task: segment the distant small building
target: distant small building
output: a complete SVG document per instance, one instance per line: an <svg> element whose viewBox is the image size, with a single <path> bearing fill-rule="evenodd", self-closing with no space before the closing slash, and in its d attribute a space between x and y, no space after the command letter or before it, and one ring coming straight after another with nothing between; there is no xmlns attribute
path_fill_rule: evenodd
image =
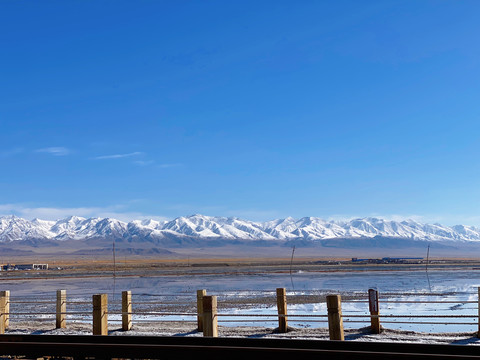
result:
<svg viewBox="0 0 480 360"><path fill-rule="evenodd" d="M48 264L32 264L33 271L34 270L48 270Z"/></svg>
<svg viewBox="0 0 480 360"><path fill-rule="evenodd" d="M15 270L15 265L13 264L3 264L5 265L1 265L2 272L3 271L8 271Z"/></svg>
<svg viewBox="0 0 480 360"><path fill-rule="evenodd" d="M0 265L0 270L2 271L23 270L48 270L48 264L43 263L45 264L8 264Z"/></svg>
<svg viewBox="0 0 480 360"><path fill-rule="evenodd" d="M352 258L352 262L354 263L373 264L400 264L412 262L416 260L423 260L423 258L419 257L401 257L395 258L389 257L385 257L380 259L378 258L366 258L362 259L356 258Z"/></svg>

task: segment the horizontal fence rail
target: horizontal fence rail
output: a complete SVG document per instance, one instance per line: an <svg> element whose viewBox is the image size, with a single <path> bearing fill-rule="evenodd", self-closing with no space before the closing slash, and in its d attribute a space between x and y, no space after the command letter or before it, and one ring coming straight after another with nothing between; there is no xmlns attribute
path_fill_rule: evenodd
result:
<svg viewBox="0 0 480 360"><path fill-rule="evenodd" d="M285 288L279 288L274 291L236 293L232 292L216 295L207 295L206 289L198 290L196 294L140 294L132 295L131 291L123 291L119 300L109 301L107 294L93 294L90 302L78 295L69 300L66 290L58 290L55 296L11 296L10 291L0 291L0 335L4 333L18 322L27 321L55 322L55 327L59 329L66 328L69 322L91 323L93 335L108 335L108 323L120 323L123 331L130 331L136 323L175 322L196 323L196 330L203 333L204 337L218 337L218 324L240 323L273 323L277 325L275 332L285 333L291 330L288 323L301 324L315 323L328 325L330 340L344 340L344 323L353 324L370 324L370 333L379 334L383 329L382 324L447 325L477 326L480 331L480 310L478 292L474 294L461 293L468 296L468 300L452 300L453 292L437 300L410 300L403 295L390 293L383 300L376 289L369 289L364 299L356 299L346 295L345 300L338 294L333 294L323 297L317 294L308 294L304 292L288 293ZM416 314L412 313L391 314L397 304L433 304L448 305L447 313ZM287 312L287 305L296 305L295 301L322 304L323 313L297 314ZM253 297L267 309L260 313L247 313L239 309L234 312L228 310L234 304L248 306ZM361 307L354 311L342 311L342 304L357 304ZM461 312L457 311L459 307L468 304L476 304L476 306L463 307ZM424 296L425 294L410 293L406 296ZM442 294L430 294L439 298ZM184 310L172 310L174 306ZM29 312L29 306L36 310ZM472 309L472 313L464 312Z"/></svg>

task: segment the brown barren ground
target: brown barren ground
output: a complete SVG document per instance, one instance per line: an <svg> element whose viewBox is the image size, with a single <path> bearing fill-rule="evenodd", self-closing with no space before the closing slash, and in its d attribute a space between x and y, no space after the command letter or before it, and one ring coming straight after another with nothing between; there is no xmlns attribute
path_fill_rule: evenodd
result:
<svg viewBox="0 0 480 360"><path fill-rule="evenodd" d="M404 271L425 270L427 265L425 260L411 260L407 263L397 264L363 264L353 263L351 258L346 258L292 257L247 257L177 258L173 259L167 258L117 257L114 262L113 257L100 257L92 258L69 256L55 257L26 257L22 256L10 258L8 262L3 261L4 264L21 264L44 263L49 264L49 270L21 271L6 271L0 272L0 278L50 278L58 276L85 277L110 276L114 273L119 277L155 274L156 275L170 275L209 274L213 273L224 274L233 273L237 274L246 273L286 273L293 271L326 272L345 271L351 272L362 271ZM480 269L480 258L433 258L429 260L428 269L434 270L449 269Z"/></svg>

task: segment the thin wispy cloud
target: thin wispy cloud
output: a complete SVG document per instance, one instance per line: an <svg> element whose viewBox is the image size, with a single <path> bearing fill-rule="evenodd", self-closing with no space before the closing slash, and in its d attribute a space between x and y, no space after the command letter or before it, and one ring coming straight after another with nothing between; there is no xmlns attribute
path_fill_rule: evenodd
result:
<svg viewBox="0 0 480 360"><path fill-rule="evenodd" d="M64 147L46 147L48 148L43 148L35 150L35 152L40 153L46 153L55 156L66 156L70 154L71 152L70 150Z"/></svg>
<svg viewBox="0 0 480 360"><path fill-rule="evenodd" d="M162 168L170 168L179 167L183 166L183 164L177 163L170 164L166 163L167 164L158 164L157 167Z"/></svg>
<svg viewBox="0 0 480 360"><path fill-rule="evenodd" d="M95 160L100 160L117 159L128 158L143 155L145 154L142 152L130 152L132 153L117 154L105 155L94 157Z"/></svg>
<svg viewBox="0 0 480 360"><path fill-rule="evenodd" d="M425 224L433 224L437 223L446 226L452 226L461 224L463 225L480 227L480 216L476 216L457 214L445 214L441 215L437 214L414 214L410 213L406 214L391 214L369 213L367 214L348 215L346 214L338 214L327 216L324 218L329 221L350 221L355 219L368 218L376 218L388 221L394 221L398 222L410 220Z"/></svg>
<svg viewBox="0 0 480 360"><path fill-rule="evenodd" d="M134 161L134 165L135 164L139 166L149 166L154 164L156 162L153 160L136 160L138 161Z"/></svg>
<svg viewBox="0 0 480 360"><path fill-rule="evenodd" d="M130 210L128 205L120 204L102 207L33 207L23 204L0 204L0 216L13 215L30 220L36 218L43 220L55 221L61 219L71 216L78 216L88 218L92 217L107 218L111 218L126 222L134 220L138 220L153 219L159 221L164 221L170 219L160 215L154 215Z"/></svg>
<svg viewBox="0 0 480 360"><path fill-rule="evenodd" d="M238 209L236 210L229 210L225 211L225 216L237 217L242 219L247 220L258 222L269 221L275 219L281 218L287 216L282 216L278 211L274 210L270 210L248 209Z"/></svg>

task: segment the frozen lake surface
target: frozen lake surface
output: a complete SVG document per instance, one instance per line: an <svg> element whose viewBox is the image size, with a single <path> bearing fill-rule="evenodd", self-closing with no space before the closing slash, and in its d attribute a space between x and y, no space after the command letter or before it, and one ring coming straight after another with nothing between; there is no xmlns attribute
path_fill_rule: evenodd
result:
<svg viewBox="0 0 480 360"><path fill-rule="evenodd" d="M120 319L117 313L122 290L132 290L135 313L136 304L142 304L143 311L171 312L180 304L178 312L193 313L197 289L206 289L209 295L218 295L219 314L273 315L269 319L251 317L247 318L220 316L219 323L226 326L252 325L251 319L256 321L255 325L276 327L276 311L275 288L285 287L289 296L305 294L311 297L311 301L296 304L288 300L289 325L297 327L326 327L326 309L325 298L326 294L341 294L344 300L342 304L345 328L358 328L369 326L369 318L349 318L349 315L368 315L367 293L369 288L376 288L380 294L380 315L429 315L466 316L455 318L384 318L380 320L385 328L429 332L475 332L478 328L478 288L480 284L480 270L430 270L428 274L424 271L409 271L301 272L287 273L229 274L197 274L173 276L149 276L78 278L60 278L29 280L10 280L3 278L1 290L10 290L12 299L12 315L20 305L24 310L28 305L15 304L15 300L30 298L54 298L56 289L66 289L69 301L79 302L76 308L90 312L91 294L108 293L111 306L110 320ZM233 300L242 297L264 299L252 306L235 306ZM157 315L134 315L134 320L160 320L168 317ZM168 316L169 320L195 320L191 315ZM294 315L314 315L310 318L295 319ZM155 309L148 306L149 302L157 302ZM414 324L410 322L427 322L436 324ZM402 304L394 301L409 301ZM34 305L37 312L40 306ZM85 315L85 321L91 318Z"/></svg>

